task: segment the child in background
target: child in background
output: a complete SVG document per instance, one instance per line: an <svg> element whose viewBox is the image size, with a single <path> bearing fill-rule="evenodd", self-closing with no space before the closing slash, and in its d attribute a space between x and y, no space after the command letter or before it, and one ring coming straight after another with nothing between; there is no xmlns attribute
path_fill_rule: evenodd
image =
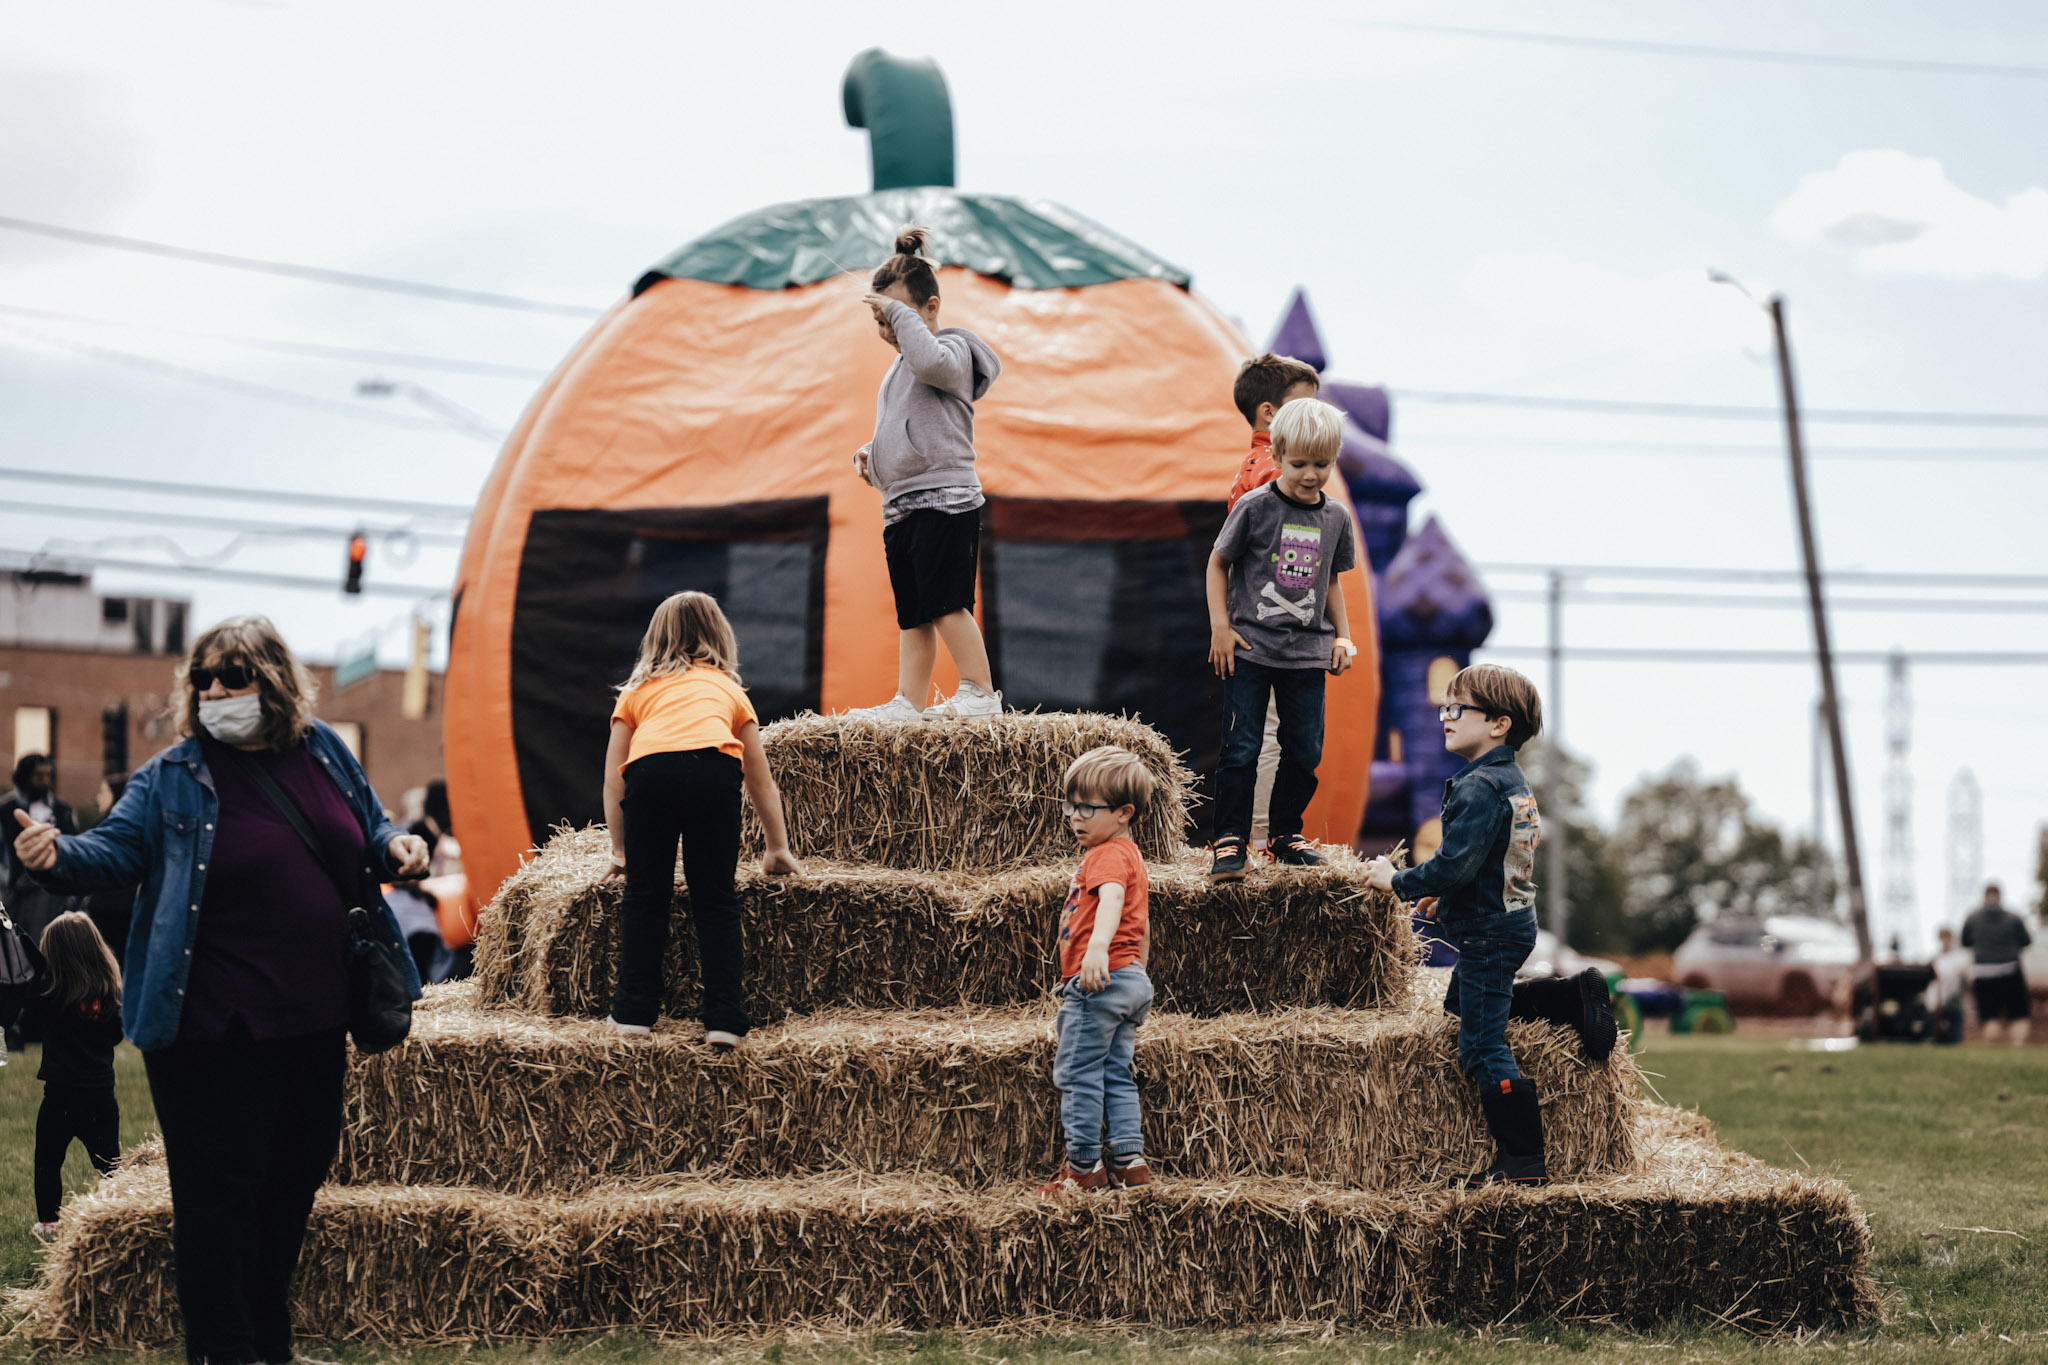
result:
<svg viewBox="0 0 2048 1365"><path fill-rule="evenodd" d="M61 1171L70 1143L81 1140L94 1167L104 1176L112 1171L119 1157L119 1110L115 1095L114 1050L123 1036L120 970L111 951L88 915L74 911L59 915L45 928L40 946L47 963L46 985L27 1007L42 1028L43 1052L38 1077L46 1086L36 1122L33 1175L37 1236L55 1234L62 1192Z"/></svg>
<svg viewBox="0 0 2048 1365"><path fill-rule="evenodd" d="M706 1042L721 1052L734 1047L750 1028L743 992L744 961L739 902L733 888L741 833L740 791L743 783L765 833L764 872L773 875L802 873L790 852L780 796L766 759L756 712L740 683L733 629L713 597L686 590L659 604L643 637L638 659L615 704L605 767L604 803L612 841L612 877L624 876L615 997L609 1023L620 1034L647 1035L659 1016L678 838L699 942Z"/></svg>
<svg viewBox="0 0 2048 1365"><path fill-rule="evenodd" d="M1212 551L1207 574L1212 666L1225 681L1224 729L1216 780L1212 881L1237 882L1245 876L1257 767L1269 704L1277 708L1279 760L1269 813L1269 853L1277 864L1314 865L1324 861L1302 833L1305 810L1317 787L1324 727L1324 673L1345 673L1355 658L1339 576L1357 563L1355 527L1349 509L1321 491L1331 478L1341 441L1341 413L1313 397L1286 402L1272 422L1271 437L1280 477L1243 495L1229 514Z"/></svg>
<svg viewBox="0 0 2048 1365"><path fill-rule="evenodd" d="M1319 391L1319 375L1311 365L1269 351L1245 361L1240 367L1233 388L1233 402L1252 428L1251 447L1227 494L1227 510L1233 510L1244 494L1277 478L1280 470L1272 457L1270 427L1281 406L1296 399L1315 397ZM1265 847L1269 841L1269 807L1279 761L1277 701L1269 701L1256 769L1250 839L1254 847Z"/></svg>
<svg viewBox="0 0 2048 1365"><path fill-rule="evenodd" d="M1116 746L1101 746L1077 758L1066 771L1064 810L1076 839L1086 851L1061 914L1058 942L1061 981L1054 1080L1060 1090L1067 1163L1039 1192L1049 1198L1069 1191L1141 1186L1151 1183L1143 1153L1142 1112L1132 1068L1137 1030L1147 1016L1154 992L1146 968L1149 952L1148 878L1145 863L1129 832L1135 816L1151 799L1157 782L1136 755Z"/></svg>
<svg viewBox="0 0 2048 1365"><path fill-rule="evenodd" d="M1450 681L1440 713L1447 749L1468 761L1446 786L1442 844L1431 860L1398 873L1384 856L1368 864L1368 883L1410 902L1434 896L1435 932L1458 950L1443 1009L1459 1018L1459 1066L1479 1084L1483 1113L1498 1150L1494 1163L1462 1184L1543 1183L1548 1179L1537 1087L1522 1075L1504 1037L1516 973L1537 939L1533 873L1541 827L1537 805L1515 753L1541 730L1541 703L1535 687L1525 676L1497 664L1467 666Z"/></svg>
<svg viewBox="0 0 2048 1365"><path fill-rule="evenodd" d="M865 303L872 309L881 338L899 352L880 386L874 437L855 454L855 471L883 495L885 549L900 631L898 691L889 702L850 713L882 722L991 717L1002 713L982 635L973 614L978 566L980 509L985 502L975 469L973 404L985 394L1002 368L996 355L980 338L962 328L937 328L940 302L934 263L925 257L931 230L912 226L898 235L895 254L876 269ZM928 708L938 647L942 640L962 680L954 696Z"/></svg>

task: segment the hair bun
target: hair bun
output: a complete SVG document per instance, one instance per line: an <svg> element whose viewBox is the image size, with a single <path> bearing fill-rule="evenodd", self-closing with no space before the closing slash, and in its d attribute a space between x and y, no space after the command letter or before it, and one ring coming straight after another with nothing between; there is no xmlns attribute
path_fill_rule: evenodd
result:
<svg viewBox="0 0 2048 1365"><path fill-rule="evenodd" d="M906 227L899 232L895 240L895 250L897 254L923 258L927 253L934 233L927 227L913 225Z"/></svg>

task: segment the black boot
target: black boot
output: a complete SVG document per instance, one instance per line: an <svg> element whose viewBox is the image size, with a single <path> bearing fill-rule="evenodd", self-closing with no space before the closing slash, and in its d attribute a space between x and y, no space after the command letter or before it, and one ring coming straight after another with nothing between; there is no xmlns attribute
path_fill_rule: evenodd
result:
<svg viewBox="0 0 2048 1365"><path fill-rule="evenodd" d="M1590 966L1573 978L1555 977L1515 982L1511 996L1510 1019L1548 1022L1573 1027L1579 1034L1588 1059L1596 1063L1605 1061L1617 1043L1618 1029L1611 1009L1611 996L1603 973Z"/></svg>
<svg viewBox="0 0 2048 1365"><path fill-rule="evenodd" d="M1527 1184L1547 1184L1543 1131L1537 1088L1527 1077L1482 1084L1480 1092L1483 1113L1498 1150L1492 1164L1483 1171L1458 1182L1468 1188L1498 1183Z"/></svg>

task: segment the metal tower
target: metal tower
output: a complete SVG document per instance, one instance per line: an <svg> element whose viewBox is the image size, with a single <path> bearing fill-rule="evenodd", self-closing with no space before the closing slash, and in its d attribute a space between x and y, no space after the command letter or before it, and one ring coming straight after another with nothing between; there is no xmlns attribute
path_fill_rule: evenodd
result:
<svg viewBox="0 0 2048 1365"><path fill-rule="evenodd" d="M1949 787L1948 802L1947 864L1948 878L1946 911L1950 920L1956 924L1975 907L1983 883L1982 798L1980 786L1971 769L1963 768L1956 773Z"/></svg>
<svg viewBox="0 0 2048 1365"><path fill-rule="evenodd" d="M1916 911L1912 825L1913 781L1910 769L1912 707L1906 655L1895 648L1889 660L1886 708L1887 765L1884 782L1885 816L1883 901L1883 929L1875 935L1877 950L1888 953L1896 942L1900 950L1910 955L1921 949Z"/></svg>

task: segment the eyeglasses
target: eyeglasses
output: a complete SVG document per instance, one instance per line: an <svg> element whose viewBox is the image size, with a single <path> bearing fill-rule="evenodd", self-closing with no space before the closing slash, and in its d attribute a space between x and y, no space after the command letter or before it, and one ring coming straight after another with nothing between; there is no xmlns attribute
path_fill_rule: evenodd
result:
<svg viewBox="0 0 2048 1365"><path fill-rule="evenodd" d="M1061 804L1064 813L1068 818L1085 820L1092 819L1099 814L1113 808L1106 804L1094 804L1064 799Z"/></svg>
<svg viewBox="0 0 2048 1365"><path fill-rule="evenodd" d="M1440 721L1457 721L1467 710L1483 716L1489 716L1493 714L1472 703L1447 702L1439 706L1438 710Z"/></svg>
<svg viewBox="0 0 2048 1365"><path fill-rule="evenodd" d="M232 691L248 687L256 680L254 669L244 664L230 664L214 668L194 666L190 668L188 676L192 686L197 691L207 691L216 680L225 688Z"/></svg>

